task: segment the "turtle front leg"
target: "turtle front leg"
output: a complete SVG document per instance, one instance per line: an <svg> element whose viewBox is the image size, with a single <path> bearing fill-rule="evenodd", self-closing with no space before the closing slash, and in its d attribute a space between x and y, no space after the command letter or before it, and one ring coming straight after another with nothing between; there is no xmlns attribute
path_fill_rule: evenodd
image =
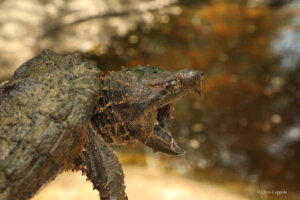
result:
<svg viewBox="0 0 300 200"><path fill-rule="evenodd" d="M81 170L86 173L87 177L93 184L94 188L99 191L101 200L128 200L127 196L125 192L124 177L122 167L119 162L117 157L113 151L105 142L102 137L98 135L96 129L95 131L91 124L90 124L88 129L88 133L86 137L86 141L85 146L86 150L83 154L83 162L86 167L83 167Z"/></svg>

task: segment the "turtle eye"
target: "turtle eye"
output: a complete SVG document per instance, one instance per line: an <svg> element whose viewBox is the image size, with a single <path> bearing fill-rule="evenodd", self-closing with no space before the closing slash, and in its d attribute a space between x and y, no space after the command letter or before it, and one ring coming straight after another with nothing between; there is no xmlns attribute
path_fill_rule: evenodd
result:
<svg viewBox="0 0 300 200"><path fill-rule="evenodd" d="M167 89L170 90L175 89L175 90L179 88L180 87L180 83L178 81L174 80L173 80L169 82L167 86Z"/></svg>

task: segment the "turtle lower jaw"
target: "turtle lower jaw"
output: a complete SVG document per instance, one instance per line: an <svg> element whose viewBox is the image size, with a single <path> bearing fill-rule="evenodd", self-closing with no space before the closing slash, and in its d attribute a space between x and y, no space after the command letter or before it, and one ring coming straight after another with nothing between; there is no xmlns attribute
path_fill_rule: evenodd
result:
<svg viewBox="0 0 300 200"><path fill-rule="evenodd" d="M153 136L152 140L148 140L148 141L147 145L153 149L155 151L157 151L172 155L179 155L185 153L185 152L177 143L168 130L162 129L160 128L162 127L155 127L156 133L154 133L154 138Z"/></svg>
<svg viewBox="0 0 300 200"><path fill-rule="evenodd" d="M172 135L169 129L172 117L172 112L174 108L174 104L167 104L157 109L157 114L156 123L152 134L151 134L143 141L142 142L155 151L157 151L172 155L176 155L183 154L185 151L181 149L172 136Z"/></svg>

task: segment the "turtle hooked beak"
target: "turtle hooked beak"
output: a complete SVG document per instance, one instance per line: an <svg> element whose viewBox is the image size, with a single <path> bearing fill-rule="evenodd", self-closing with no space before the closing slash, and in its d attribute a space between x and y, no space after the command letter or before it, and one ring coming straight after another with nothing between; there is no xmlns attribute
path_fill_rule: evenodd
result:
<svg viewBox="0 0 300 200"><path fill-rule="evenodd" d="M194 92L200 95L201 97L202 91L202 85L203 73L199 71L191 70L183 70L179 72L178 73L179 78L180 76L182 86L181 89L184 94L188 93L189 92Z"/></svg>
<svg viewBox="0 0 300 200"><path fill-rule="evenodd" d="M182 70L172 75L171 79L168 80L168 84L163 87L167 89L162 89L160 94L158 94L154 103L156 108L156 121L153 133L149 136L140 141L154 150L173 155L183 154L185 151L179 147L172 135L170 130L171 126L171 121L173 118L172 114L174 109L174 105L176 101L187 94L191 92L195 92L201 95L202 76L203 76L202 72L190 70Z"/></svg>

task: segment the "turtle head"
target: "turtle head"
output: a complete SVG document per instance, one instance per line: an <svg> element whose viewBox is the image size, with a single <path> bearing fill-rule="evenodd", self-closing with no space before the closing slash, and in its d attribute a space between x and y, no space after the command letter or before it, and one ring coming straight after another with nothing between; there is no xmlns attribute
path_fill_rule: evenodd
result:
<svg viewBox="0 0 300 200"><path fill-rule="evenodd" d="M196 92L200 94L202 76L202 72L190 70L185 70L174 72L165 71L157 67L145 67L141 66L136 68L128 69L113 73L104 77L103 84L102 99L108 99L105 104L111 105L111 112L114 113L114 120L123 124L122 128L128 132L128 140L131 138L139 141L152 148L153 150L176 155L184 152L178 145L173 138L170 129L170 125L175 102L183 96L191 92ZM121 138L124 134L118 132L118 134Z"/></svg>

